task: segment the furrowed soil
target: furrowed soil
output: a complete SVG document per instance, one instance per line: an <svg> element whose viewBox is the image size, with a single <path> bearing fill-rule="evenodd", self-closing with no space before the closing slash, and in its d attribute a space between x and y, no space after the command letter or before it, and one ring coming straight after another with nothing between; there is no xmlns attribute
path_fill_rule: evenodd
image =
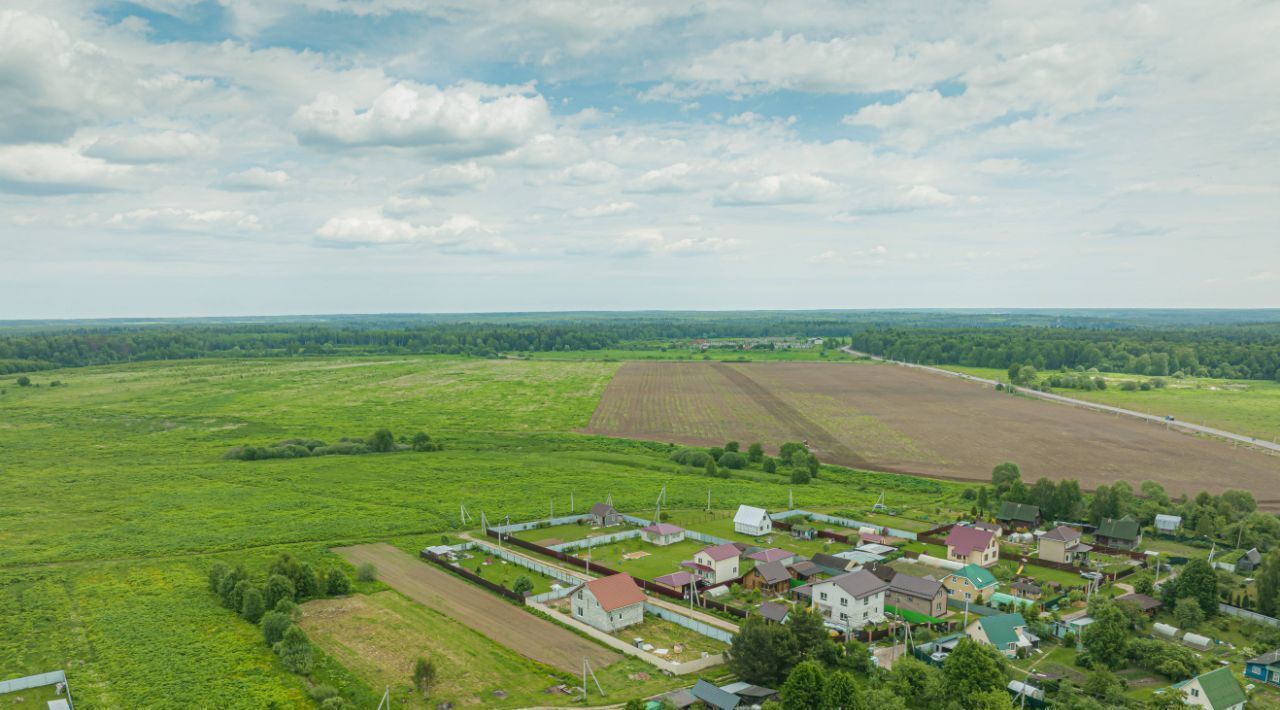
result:
<svg viewBox="0 0 1280 710"><path fill-rule="evenodd" d="M893 365L804 363L686 363L634 362L623 365L610 383L587 428L588 433L699 445L760 441L774 447L785 441L807 440L822 460L843 465L961 480L988 480L993 466L1005 460L1020 464L1024 480L1076 478L1088 489L1125 479L1136 486L1145 479L1160 482L1172 494L1243 489L1252 491L1263 509L1280 509L1280 458L1218 441L1167 430L1160 425L997 392L988 387Z"/></svg>

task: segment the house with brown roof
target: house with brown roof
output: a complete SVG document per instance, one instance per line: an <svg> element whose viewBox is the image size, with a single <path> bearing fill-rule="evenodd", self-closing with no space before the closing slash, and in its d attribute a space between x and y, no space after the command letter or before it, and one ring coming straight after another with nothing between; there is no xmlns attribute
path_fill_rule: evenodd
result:
<svg viewBox="0 0 1280 710"><path fill-rule="evenodd" d="M1162 605L1161 601L1148 595L1137 593L1129 593L1115 598L1114 602L1132 605L1146 615L1153 616Z"/></svg>
<svg viewBox="0 0 1280 710"><path fill-rule="evenodd" d="M749 589L758 589L766 596L783 596L789 591L792 578L786 567L779 561L758 563L742 577L742 587Z"/></svg>
<svg viewBox="0 0 1280 710"><path fill-rule="evenodd" d="M584 583L572 595L572 616L604 632L612 632L643 621L645 594L630 575L621 573L608 577L600 578Z"/></svg>
<svg viewBox="0 0 1280 710"><path fill-rule="evenodd" d="M685 529L669 523L655 523L641 529L641 537L646 541L659 546L664 546L676 543L684 540Z"/></svg>
<svg viewBox="0 0 1280 710"><path fill-rule="evenodd" d="M1018 579L1007 586L1013 596L1020 598L1032 600L1037 600L1041 598L1043 593L1041 586L1028 579Z"/></svg>
<svg viewBox="0 0 1280 710"><path fill-rule="evenodd" d="M606 503L597 503L592 506L589 514L593 525L599 527L610 527L622 524L623 520L622 516L613 506Z"/></svg>
<svg viewBox="0 0 1280 710"><path fill-rule="evenodd" d="M837 575L851 571L858 565L854 560L835 556L827 553L815 553L809 560L827 573L833 575Z"/></svg>
<svg viewBox="0 0 1280 710"><path fill-rule="evenodd" d="M696 552L692 560L682 562L681 566L686 568L705 584L717 584L735 579L740 576L739 569L740 556L742 551L739 547L731 543L725 543L704 548Z"/></svg>
<svg viewBox="0 0 1280 710"><path fill-rule="evenodd" d="M1040 536L1038 554L1038 558L1058 563L1078 566L1084 563L1092 547L1081 542L1081 532L1068 526L1059 526Z"/></svg>
<svg viewBox="0 0 1280 710"><path fill-rule="evenodd" d="M823 569L809 560L799 560L787 566L793 578L802 581L808 581L819 577L824 574Z"/></svg>
<svg viewBox="0 0 1280 710"><path fill-rule="evenodd" d="M828 625L848 630L859 629L868 624L878 623L884 620L884 598L889 585L875 575L865 570L859 570L810 585L812 606L818 610Z"/></svg>
<svg viewBox="0 0 1280 710"><path fill-rule="evenodd" d="M994 566L999 560L999 548L995 535L990 532L967 526L958 525L953 527L945 541L948 559L963 564L972 564L987 568Z"/></svg>

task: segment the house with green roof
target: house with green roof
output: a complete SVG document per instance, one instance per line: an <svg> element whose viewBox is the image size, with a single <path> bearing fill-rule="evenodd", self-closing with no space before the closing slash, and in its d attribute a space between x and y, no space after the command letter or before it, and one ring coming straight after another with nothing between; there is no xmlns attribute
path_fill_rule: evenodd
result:
<svg viewBox="0 0 1280 710"><path fill-rule="evenodd" d="M1039 527L1041 520L1040 510L1036 505L1006 501L1001 504L996 520L1006 532L1031 530Z"/></svg>
<svg viewBox="0 0 1280 710"><path fill-rule="evenodd" d="M974 564L968 564L946 576L942 581L949 598L961 602L983 603L998 589L998 582L993 574L989 570Z"/></svg>
<svg viewBox="0 0 1280 710"><path fill-rule="evenodd" d="M1243 689L1228 667L1220 667L1212 671L1171 686L1171 690L1181 693L1184 703L1191 706L1207 708L1214 710L1239 710L1245 706L1247 699Z"/></svg>
<svg viewBox="0 0 1280 710"><path fill-rule="evenodd" d="M1134 549L1141 543L1142 537L1141 528L1137 520L1131 516L1126 516L1120 519L1104 518L1101 522L1094 534L1095 544L1128 550Z"/></svg>
<svg viewBox="0 0 1280 710"><path fill-rule="evenodd" d="M1039 639L1027 630L1027 623L1020 613L1007 613L982 617L971 623L965 630L966 635L974 641L991 645L1010 658L1016 658L1020 653L1024 654L1038 644Z"/></svg>

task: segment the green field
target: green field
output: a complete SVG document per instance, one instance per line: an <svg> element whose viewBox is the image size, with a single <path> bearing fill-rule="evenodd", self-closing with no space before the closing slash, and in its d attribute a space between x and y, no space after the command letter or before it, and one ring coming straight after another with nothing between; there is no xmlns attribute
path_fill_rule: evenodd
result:
<svg viewBox="0 0 1280 710"><path fill-rule="evenodd" d="M1237 380L1193 377L1180 378L1164 377L1166 387L1124 392L1119 386L1126 380L1140 382L1153 378L1121 373L1098 373L1108 382L1108 389L1089 391L1061 388L1052 391L1063 396L1129 409L1158 416L1170 415L1181 421L1209 426L1270 441L1280 441L1280 382L1265 380ZM1007 370L953 366L938 366L946 369L1000 381L1008 381Z"/></svg>
<svg viewBox="0 0 1280 710"><path fill-rule="evenodd" d="M705 636L669 621L650 615L646 615L643 622L614 632L614 636L629 643L636 639L641 639L659 649L667 649L668 653L659 657L684 662L700 659L702 653L715 654L727 650L727 644ZM677 654L674 649L678 644L682 650Z"/></svg>
<svg viewBox="0 0 1280 710"><path fill-rule="evenodd" d="M477 518L527 520L546 515L550 502L567 511L571 493L580 506L611 494L619 510L647 514L664 484L671 509L704 506L708 492L723 505L745 503L777 510L786 507L789 485L745 477L709 478L669 462L667 445L579 435L617 365L597 362L487 360L420 356L171 361L41 372L32 377L39 387L17 388L10 377L0 381L0 463L5 489L0 510L0 678L66 668L80 708L213 705L226 708L307 707L307 680L283 671L255 628L219 606L206 587L205 572L215 559L244 565L258 575L283 551L326 568L343 564L327 549L340 544L387 541L414 552L460 526L459 504ZM404 436L423 429L445 445L444 451L227 462L221 455L232 446L270 444L286 438L364 436L383 425ZM961 486L912 478L825 470L822 480L796 490L796 496L842 507L869 507L885 485L905 504L957 497ZM380 682L364 675L342 680L357 696Z"/></svg>
<svg viewBox="0 0 1280 710"><path fill-rule="evenodd" d="M592 562L620 572L624 572L636 577L649 579L680 570L679 562L693 559L694 554L706 545L693 540L686 540L665 546L656 546L637 537L619 542L590 548L589 558ZM647 551L648 555L637 559L624 559L622 555ZM580 550L574 553L578 558L588 559L588 551Z"/></svg>

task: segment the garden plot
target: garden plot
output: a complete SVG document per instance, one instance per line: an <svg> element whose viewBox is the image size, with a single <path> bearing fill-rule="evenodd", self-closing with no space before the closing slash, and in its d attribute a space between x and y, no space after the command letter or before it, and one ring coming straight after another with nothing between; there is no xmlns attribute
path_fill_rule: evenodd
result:
<svg viewBox="0 0 1280 710"><path fill-rule="evenodd" d="M666 546L658 546L637 537L613 543L576 551L574 555L584 560L589 558L592 563L639 578L649 579L680 570L680 562L692 559L695 552L705 547L705 543L692 540L686 540ZM743 572L750 568L744 565L750 561L744 560ZM635 557L636 553L649 553L641 557Z"/></svg>

